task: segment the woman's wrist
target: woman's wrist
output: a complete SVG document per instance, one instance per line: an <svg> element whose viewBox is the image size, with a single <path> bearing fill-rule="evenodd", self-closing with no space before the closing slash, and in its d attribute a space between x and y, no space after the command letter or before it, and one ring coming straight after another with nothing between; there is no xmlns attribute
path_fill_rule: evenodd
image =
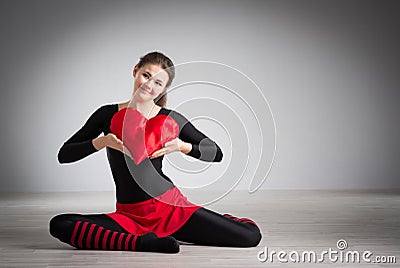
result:
<svg viewBox="0 0 400 268"><path fill-rule="evenodd" d="M179 147L181 152L185 154L188 154L192 149L192 144L190 143L184 142L182 141Z"/></svg>
<svg viewBox="0 0 400 268"><path fill-rule="evenodd" d="M105 146L105 136L100 136L102 137L98 137L92 140L93 147L98 151L104 148Z"/></svg>

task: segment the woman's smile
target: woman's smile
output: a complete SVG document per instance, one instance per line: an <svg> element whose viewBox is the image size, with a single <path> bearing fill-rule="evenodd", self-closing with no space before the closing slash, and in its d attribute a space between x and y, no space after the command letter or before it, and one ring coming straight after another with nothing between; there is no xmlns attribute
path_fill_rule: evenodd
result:
<svg viewBox="0 0 400 268"><path fill-rule="evenodd" d="M151 92L152 90L143 86L141 86L140 89L145 92L149 94L151 94Z"/></svg>

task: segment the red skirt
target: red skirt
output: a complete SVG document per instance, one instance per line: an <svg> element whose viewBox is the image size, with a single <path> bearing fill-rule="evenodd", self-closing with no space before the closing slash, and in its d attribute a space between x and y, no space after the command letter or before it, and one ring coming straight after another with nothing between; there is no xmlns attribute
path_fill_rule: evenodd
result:
<svg viewBox="0 0 400 268"><path fill-rule="evenodd" d="M185 224L186 222L195 211L203 207L194 204L187 200L187 199L175 185L172 189L170 189L161 195L141 202L130 204L124 204L116 203L116 211L111 213L106 213L106 215L110 217L122 227L130 233L138 235L142 235L150 232L154 232L160 237L168 236L175 232Z"/></svg>

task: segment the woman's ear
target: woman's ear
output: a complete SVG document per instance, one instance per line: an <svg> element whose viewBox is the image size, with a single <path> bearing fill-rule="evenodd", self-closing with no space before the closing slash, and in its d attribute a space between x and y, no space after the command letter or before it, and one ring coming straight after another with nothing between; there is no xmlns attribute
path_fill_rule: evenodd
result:
<svg viewBox="0 0 400 268"><path fill-rule="evenodd" d="M138 66L136 65L135 64L133 71L132 75L133 73L133 77L135 77L138 70Z"/></svg>

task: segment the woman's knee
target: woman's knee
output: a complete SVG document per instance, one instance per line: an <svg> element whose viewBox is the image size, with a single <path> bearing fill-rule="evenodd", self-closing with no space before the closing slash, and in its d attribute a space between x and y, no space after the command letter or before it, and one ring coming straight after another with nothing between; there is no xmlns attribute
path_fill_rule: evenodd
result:
<svg viewBox="0 0 400 268"><path fill-rule="evenodd" d="M253 247L257 246L260 242L262 238L262 235L258 228L251 231L247 232L246 231L246 235L244 239L242 239L242 241L241 246L246 247Z"/></svg>

